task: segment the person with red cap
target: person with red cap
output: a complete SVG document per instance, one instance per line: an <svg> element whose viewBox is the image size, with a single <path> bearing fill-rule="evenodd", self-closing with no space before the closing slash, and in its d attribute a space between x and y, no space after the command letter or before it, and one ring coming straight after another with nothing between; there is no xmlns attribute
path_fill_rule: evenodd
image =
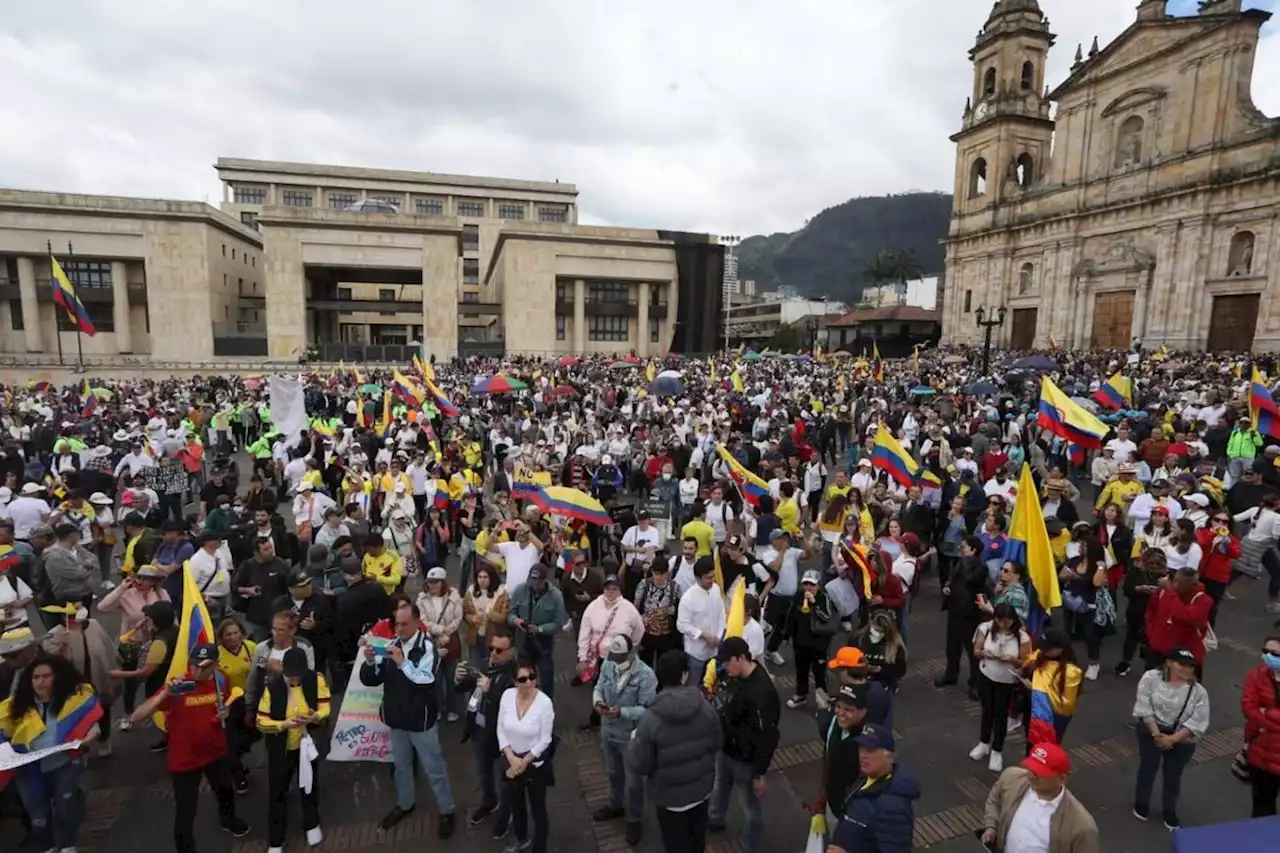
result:
<svg viewBox="0 0 1280 853"><path fill-rule="evenodd" d="M1098 830L1094 819L1079 801L1065 786L1071 768L1069 756L1059 745L1039 742L1019 766L1006 768L999 777L989 793L985 804L983 829L977 833L988 850L998 850L1004 853L1032 853L1037 850L1052 853L1097 853L1099 846Z"/></svg>

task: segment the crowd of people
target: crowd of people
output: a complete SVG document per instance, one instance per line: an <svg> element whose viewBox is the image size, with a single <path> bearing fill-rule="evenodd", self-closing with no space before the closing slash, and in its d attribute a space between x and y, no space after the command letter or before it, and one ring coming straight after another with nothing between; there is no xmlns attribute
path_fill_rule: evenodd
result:
<svg viewBox="0 0 1280 853"><path fill-rule="evenodd" d="M1205 690L1221 607L1239 578L1261 578L1267 612L1280 615L1280 442L1250 421L1245 361L1176 354L1056 353L1036 368L983 376L974 353L946 348L887 363L841 356L723 353L704 359L451 360L392 371L334 369L302 375L306 424L287 434L272 417L271 380L235 377L25 384L4 389L0 418L0 745L42 757L17 767L4 795L20 811L34 851L75 851L88 760L108 759L121 732L151 728L173 782L175 849L193 852L202 779L214 793L221 827L237 838L251 833L242 794L263 787L269 853L289 843L289 798L298 789L306 844L321 844L321 761L348 682L381 689L396 800L379 825L389 831L417 808L416 769L432 791L439 839L483 824L512 851L546 852L559 737L556 656L573 655L571 685L592 695L584 730L597 732L610 789L593 822L621 821L628 843L640 844L651 812L667 853L704 850L708 834L725 832L735 792L746 853L765 850L765 792L784 714L811 714L824 747L822 789L811 793L812 827L835 852L908 852L922 780L897 756L894 710L912 647L913 602L937 590L946 613L941 688L957 685L980 707L970 757L994 774L980 841L1006 853L1101 850L1096 822L1068 788L1067 731L1103 666L1136 680L1130 721L1138 755L1132 814L1147 822L1157 775L1163 824L1177 829L1181 779L1218 708L1240 707L1246 735L1231 770L1251 787L1253 817L1275 815L1280 791L1280 630L1263 641L1239 697ZM1117 371L1135 379L1131 408L1109 414L1102 446L1084 453L1037 421L1041 372L1083 405ZM1036 589L1008 528L1027 466L1047 531L1063 606L1038 625ZM469 742L482 801L461 815L441 745L444 735ZM193 588L210 616L213 642L180 649ZM920 473L905 480L876 449L882 427L916 460ZM1021 729L1025 746L1006 767L1009 735ZM775 681L789 665L796 687L782 696ZM267 759L261 780L246 759L259 748ZM728 630L734 600L743 608L741 630ZM186 654L188 671L172 679L173 657ZM474 383L501 375L501 393Z"/></svg>

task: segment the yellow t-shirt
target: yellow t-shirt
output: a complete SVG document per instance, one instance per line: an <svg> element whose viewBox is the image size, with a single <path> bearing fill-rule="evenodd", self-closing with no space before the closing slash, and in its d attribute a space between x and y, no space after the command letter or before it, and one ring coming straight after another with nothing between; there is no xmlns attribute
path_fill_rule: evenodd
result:
<svg viewBox="0 0 1280 853"><path fill-rule="evenodd" d="M775 514L783 530L792 535L798 535L800 531L799 521L800 514L797 502L793 499L789 500L784 500L776 507Z"/></svg>
<svg viewBox="0 0 1280 853"><path fill-rule="evenodd" d="M838 496L847 496L852 489L852 484L847 484L843 487L833 483L826 489L826 500L829 502Z"/></svg>
<svg viewBox="0 0 1280 853"><path fill-rule="evenodd" d="M681 539L692 537L698 542L696 557L712 556L714 544L714 528L706 522L695 519L683 525L681 532Z"/></svg>
<svg viewBox="0 0 1280 853"><path fill-rule="evenodd" d="M256 646L254 642L247 640L243 640L239 653L233 653L219 645L219 653L218 668L226 677L229 687L245 690L253 656Z"/></svg>
<svg viewBox="0 0 1280 853"><path fill-rule="evenodd" d="M144 665L150 665L159 666L164 663L168 651L165 641L160 639L155 639L150 642Z"/></svg>
<svg viewBox="0 0 1280 853"><path fill-rule="evenodd" d="M383 552L379 557L367 554L363 559L362 566L365 574L376 580L385 592L389 595L394 593L403 576L403 562L400 556L388 548L384 548Z"/></svg>
<svg viewBox="0 0 1280 853"><path fill-rule="evenodd" d="M283 728L282 723L288 720L304 718L314 712L317 718L315 722L321 722L330 716L330 691L323 675L317 674L316 694L317 708L313 709L307 704L302 686L288 688L288 696L284 721L271 718L271 690L264 690L258 706L256 720L258 729L267 734L286 733L286 749L290 751L297 750L307 729L303 726L287 729Z"/></svg>

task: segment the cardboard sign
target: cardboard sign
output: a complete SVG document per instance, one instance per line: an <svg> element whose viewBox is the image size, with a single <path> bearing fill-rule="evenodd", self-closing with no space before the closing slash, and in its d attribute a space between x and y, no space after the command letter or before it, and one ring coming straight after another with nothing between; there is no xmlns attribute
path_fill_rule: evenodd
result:
<svg viewBox="0 0 1280 853"><path fill-rule="evenodd" d="M370 761L388 763L392 761L390 738L390 730L380 719L380 709L383 697L383 688L366 686L360 681L359 672L364 661L362 654L357 659L357 665L353 667L332 734L330 748L327 758L331 761Z"/></svg>
<svg viewBox="0 0 1280 853"><path fill-rule="evenodd" d="M552 474L546 471L536 471L526 466L516 466L513 472L513 481L517 483L529 483L541 487L553 485Z"/></svg>

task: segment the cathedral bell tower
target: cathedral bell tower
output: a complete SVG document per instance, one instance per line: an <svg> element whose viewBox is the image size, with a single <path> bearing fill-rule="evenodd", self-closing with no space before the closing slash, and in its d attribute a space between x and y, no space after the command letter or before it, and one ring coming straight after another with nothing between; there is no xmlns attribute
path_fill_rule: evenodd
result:
<svg viewBox="0 0 1280 853"><path fill-rule="evenodd" d="M1056 39L1036 0L997 0L970 53L974 71L972 94L966 102L961 130L951 138L957 146L953 217L962 217L1017 198L1043 176L1050 152L1053 124L1049 117L1045 71L1048 51Z"/></svg>

